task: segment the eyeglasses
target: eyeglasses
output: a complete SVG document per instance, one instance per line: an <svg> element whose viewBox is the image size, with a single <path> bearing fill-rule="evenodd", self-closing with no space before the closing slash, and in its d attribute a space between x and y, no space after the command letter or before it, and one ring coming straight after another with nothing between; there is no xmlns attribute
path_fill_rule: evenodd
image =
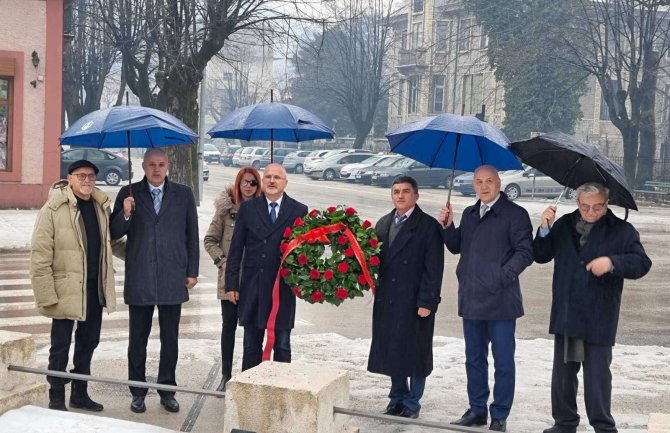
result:
<svg viewBox="0 0 670 433"><path fill-rule="evenodd" d="M90 181L95 181L97 176L93 173L88 174L84 173L78 173L74 174L71 175L75 176L79 181L84 181L87 179Z"/></svg>
<svg viewBox="0 0 670 433"><path fill-rule="evenodd" d="M582 212L586 213L590 211L598 212L602 211L605 206L606 206L607 202L602 202L604 203L600 203L592 205L585 204L579 203L579 208Z"/></svg>
<svg viewBox="0 0 670 433"><path fill-rule="evenodd" d="M243 179L241 182L242 186L250 186L254 187L258 186L258 181L254 179L250 180Z"/></svg>

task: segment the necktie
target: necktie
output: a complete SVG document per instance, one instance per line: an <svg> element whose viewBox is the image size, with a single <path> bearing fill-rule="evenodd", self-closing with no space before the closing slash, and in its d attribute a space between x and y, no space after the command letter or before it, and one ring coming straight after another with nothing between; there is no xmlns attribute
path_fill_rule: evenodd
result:
<svg viewBox="0 0 670 433"><path fill-rule="evenodd" d="M489 206L485 204L482 203L481 207L480 208L480 219L483 218L483 217L489 209Z"/></svg>
<svg viewBox="0 0 670 433"><path fill-rule="evenodd" d="M407 218L407 216L406 215L402 215L400 216L396 216L396 224L400 224L406 220Z"/></svg>
<svg viewBox="0 0 670 433"><path fill-rule="evenodd" d="M153 200L153 204L156 214L158 214L160 210L161 204L161 195L162 191L159 189L154 189L152 192Z"/></svg>
<svg viewBox="0 0 670 433"><path fill-rule="evenodd" d="M276 209L278 205L276 202L271 202L270 205L271 207L270 216L272 223L276 223L275 222L277 218L277 214Z"/></svg>

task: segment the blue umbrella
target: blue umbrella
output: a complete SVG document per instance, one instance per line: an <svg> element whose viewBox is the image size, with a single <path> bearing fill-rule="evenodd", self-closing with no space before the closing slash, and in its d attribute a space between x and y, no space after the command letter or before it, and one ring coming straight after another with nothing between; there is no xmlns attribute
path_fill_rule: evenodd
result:
<svg viewBox="0 0 670 433"><path fill-rule="evenodd" d="M449 201L453 184L453 170L473 171L481 165L492 165L499 170L522 169L521 164L509 148L509 141L502 131L495 127L474 117L446 113L435 116L421 118L401 126L387 135L391 151L404 155L432 167L452 168L452 177L449 192Z"/></svg>
<svg viewBox="0 0 670 433"><path fill-rule="evenodd" d="M270 140L272 149L274 140L288 142L299 142L317 139L332 139L335 133L316 115L298 106L272 102L251 105L240 108L221 118L207 133L213 138L233 138L248 141Z"/></svg>
<svg viewBox="0 0 670 433"><path fill-rule="evenodd" d="M197 134L181 121L168 113L148 107L123 105L94 111L80 118L67 129L60 137L60 144L76 147L111 148L127 147L130 157L130 148L151 148L193 143Z"/></svg>

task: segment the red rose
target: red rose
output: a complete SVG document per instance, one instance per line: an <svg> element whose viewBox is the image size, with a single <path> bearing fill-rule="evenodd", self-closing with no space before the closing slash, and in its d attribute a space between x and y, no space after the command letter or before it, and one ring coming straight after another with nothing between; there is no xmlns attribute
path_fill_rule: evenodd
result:
<svg viewBox="0 0 670 433"><path fill-rule="evenodd" d="M336 297L341 300L347 299L348 297L348 293L346 289L339 287L336 291Z"/></svg>
<svg viewBox="0 0 670 433"><path fill-rule="evenodd" d="M285 268L282 268L280 271L280 276L284 278L288 276L290 273L289 269Z"/></svg>
<svg viewBox="0 0 670 433"><path fill-rule="evenodd" d="M301 266L306 264L308 261L308 257L304 254L300 254L298 258L298 262Z"/></svg>
<svg viewBox="0 0 670 433"><path fill-rule="evenodd" d="M331 206L327 208L327 211L330 213L332 213L336 211L338 209L334 206Z"/></svg>
<svg viewBox="0 0 670 433"><path fill-rule="evenodd" d="M282 253L286 252L286 251L288 248L288 243L282 243L280 246L280 250Z"/></svg>
<svg viewBox="0 0 670 433"><path fill-rule="evenodd" d="M293 226L304 226L304 222L302 218L299 217L294 220Z"/></svg>
<svg viewBox="0 0 670 433"><path fill-rule="evenodd" d="M313 209L309 214L309 216L314 217L316 217L318 215L318 211L315 209Z"/></svg>
<svg viewBox="0 0 670 433"><path fill-rule="evenodd" d="M311 298L313 301L318 302L322 302L323 300L323 293L320 291L316 291L312 293Z"/></svg>
<svg viewBox="0 0 670 433"><path fill-rule="evenodd" d="M371 256L369 260L370 264L373 266L377 266L380 264L380 260L378 256Z"/></svg>
<svg viewBox="0 0 670 433"><path fill-rule="evenodd" d="M349 207L345 209L345 214L348 216L354 215L356 212L355 208Z"/></svg>
<svg viewBox="0 0 670 433"><path fill-rule="evenodd" d="M284 232L283 235L284 238L289 238L292 234L292 229L289 227L287 227Z"/></svg>
<svg viewBox="0 0 670 433"><path fill-rule="evenodd" d="M367 229L367 228L371 227L372 223L368 220L366 220L362 223L362 227Z"/></svg>
<svg viewBox="0 0 670 433"><path fill-rule="evenodd" d="M310 278L316 280L320 278L320 275L319 271L313 268L310 271L310 275L309 273Z"/></svg>
<svg viewBox="0 0 670 433"><path fill-rule="evenodd" d="M379 243L377 239L373 238L371 238L369 242L369 243L372 248L376 248L377 247Z"/></svg>
<svg viewBox="0 0 670 433"><path fill-rule="evenodd" d="M329 269L325 271L323 275L324 279L329 280L330 280L333 278L334 274L332 270Z"/></svg>
<svg viewBox="0 0 670 433"><path fill-rule="evenodd" d="M298 298L302 298L301 293L299 286L293 286L292 290Z"/></svg>
<svg viewBox="0 0 670 433"><path fill-rule="evenodd" d="M346 257L350 257L354 256L354 252L352 248L347 248L344 252L344 253Z"/></svg>
<svg viewBox="0 0 670 433"><path fill-rule="evenodd" d="M338 272L342 273L346 273L348 270L348 265L346 262L342 262L340 263L339 263L337 268Z"/></svg>
<svg viewBox="0 0 670 433"><path fill-rule="evenodd" d="M361 285L366 285L367 283L367 279L366 279L364 274L360 274L359 276L358 274L358 283Z"/></svg>
<svg viewBox="0 0 670 433"><path fill-rule="evenodd" d="M347 237L342 235L340 235L339 237L338 235L338 240L337 240L339 245L346 245L348 241Z"/></svg>

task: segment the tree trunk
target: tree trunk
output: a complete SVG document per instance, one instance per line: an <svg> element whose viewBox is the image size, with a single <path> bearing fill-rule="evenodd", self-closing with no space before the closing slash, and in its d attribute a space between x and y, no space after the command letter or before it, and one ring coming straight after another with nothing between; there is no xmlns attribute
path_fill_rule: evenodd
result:
<svg viewBox="0 0 670 433"><path fill-rule="evenodd" d="M655 104L658 69L653 67L658 62L658 53L650 50L645 59L642 78L640 86L640 94L641 98L640 109L640 136L639 149L637 157L637 169L635 181L636 186L642 185L646 181L652 179L656 146L655 115ZM647 66L649 63L652 67Z"/></svg>
<svg viewBox="0 0 670 433"><path fill-rule="evenodd" d="M366 139L372 127L372 122L363 122L355 124L356 130L356 135L355 140L352 147L354 149L362 149L366 141Z"/></svg>
<svg viewBox="0 0 670 433"><path fill-rule="evenodd" d="M639 137L639 128L631 123L629 122L627 127L623 128L619 128L623 138L623 146L624 156L623 167L626 178L630 186L634 186L637 162L637 156Z"/></svg>

